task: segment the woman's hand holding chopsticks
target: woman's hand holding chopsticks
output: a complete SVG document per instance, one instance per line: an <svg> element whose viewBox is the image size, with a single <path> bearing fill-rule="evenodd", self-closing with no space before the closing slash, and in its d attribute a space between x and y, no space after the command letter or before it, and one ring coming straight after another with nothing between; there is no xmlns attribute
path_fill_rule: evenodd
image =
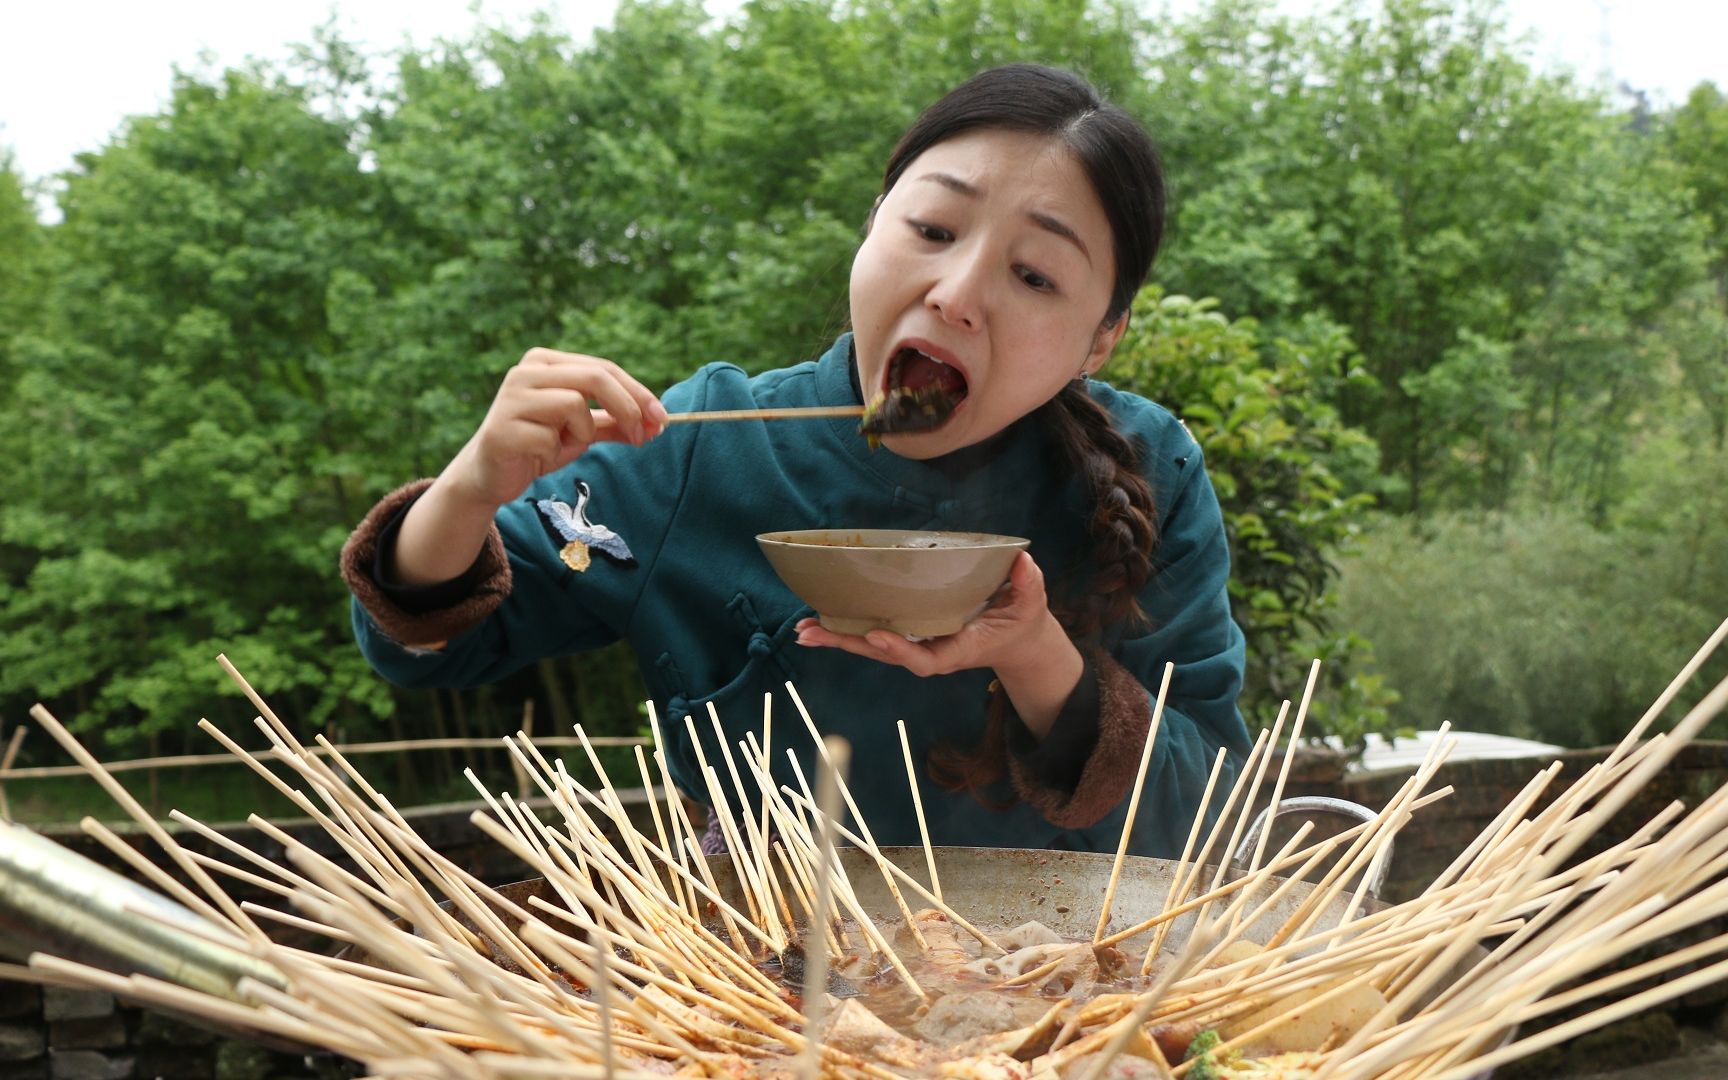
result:
<svg viewBox="0 0 1728 1080"><path fill-rule="evenodd" d="M641 444L661 433L669 416L655 394L612 360L538 348L530 350L506 375L480 427L406 515L397 539L391 576L402 584L428 584L450 580L467 570L485 542L498 507L520 496L535 479L567 466L596 442L617 441Z"/></svg>
<svg viewBox="0 0 1728 1080"><path fill-rule="evenodd" d="M389 569L395 582L412 585L450 581L467 570L485 542L498 507L520 496L537 478L568 466L596 442L626 442L637 446L660 434L669 423L863 416L863 406L734 410L669 415L654 393L615 362L599 357L535 348L507 373L480 427L430 487L411 508L400 529Z"/></svg>

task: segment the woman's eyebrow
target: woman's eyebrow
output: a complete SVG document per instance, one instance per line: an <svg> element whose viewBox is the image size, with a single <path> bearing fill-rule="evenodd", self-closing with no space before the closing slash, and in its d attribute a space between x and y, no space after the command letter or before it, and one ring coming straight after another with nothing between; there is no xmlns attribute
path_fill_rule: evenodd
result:
<svg viewBox="0 0 1728 1080"><path fill-rule="evenodd" d="M1091 265L1091 257L1087 246L1073 229L1059 219L1038 211L1027 211L1029 219L1045 230L1074 244ZM932 182L966 197L977 198L982 194L976 186L954 175L942 172L931 172L919 175L916 180Z"/></svg>
<svg viewBox="0 0 1728 1080"><path fill-rule="evenodd" d="M1037 211L1029 211L1028 216L1035 223L1051 233L1069 241L1078 248L1090 266L1091 262L1089 250L1076 232L1057 218Z"/></svg>

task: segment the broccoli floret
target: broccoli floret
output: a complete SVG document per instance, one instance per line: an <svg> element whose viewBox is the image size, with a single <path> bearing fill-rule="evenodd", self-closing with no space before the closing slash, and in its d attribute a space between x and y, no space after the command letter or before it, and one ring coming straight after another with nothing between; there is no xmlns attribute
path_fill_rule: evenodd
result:
<svg viewBox="0 0 1728 1080"><path fill-rule="evenodd" d="M1186 1075L1187 1080L1225 1080L1218 1068L1218 1063L1214 1056L1214 1051L1223 1041L1216 1030L1208 1029L1198 1034L1191 1042L1184 1055L1184 1060L1193 1063Z"/></svg>

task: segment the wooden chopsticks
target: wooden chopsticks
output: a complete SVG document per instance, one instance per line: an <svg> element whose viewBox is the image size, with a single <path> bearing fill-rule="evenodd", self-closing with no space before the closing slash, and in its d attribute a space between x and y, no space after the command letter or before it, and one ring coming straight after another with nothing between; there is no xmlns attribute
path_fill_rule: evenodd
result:
<svg viewBox="0 0 1728 1080"><path fill-rule="evenodd" d="M704 411L668 415L666 424L711 421L804 419L862 417L866 411L863 405L851 406L813 407L774 409L755 409Z"/></svg>

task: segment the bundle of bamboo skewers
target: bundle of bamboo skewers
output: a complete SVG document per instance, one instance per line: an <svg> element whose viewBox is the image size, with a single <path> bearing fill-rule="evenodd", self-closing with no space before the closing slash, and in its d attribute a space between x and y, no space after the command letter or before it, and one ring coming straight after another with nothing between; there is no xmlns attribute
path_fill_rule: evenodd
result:
<svg viewBox="0 0 1728 1080"><path fill-rule="evenodd" d="M158 1008L349 1056L379 1077L473 1078L796 1075L886 1079L913 1074L1098 1080L1108 1074L1176 1077L1229 1062L1300 1018L1348 1000L1356 1012L1313 1048L1260 1075L1321 1080L1462 1080L1728 976L1728 934L1604 975L1612 960L1728 912L1728 788L1690 809L1670 804L1626 838L1585 859L1578 853L1728 702L1725 680L1664 735L1648 731L1728 632L1726 621L1609 756L1547 802L1561 765L1542 769L1421 895L1392 907L1368 904L1362 880L1413 814L1451 790L1428 790L1451 745L1446 737L1371 821L1320 841L1305 826L1275 850L1263 832L1245 869L1226 866L1269 782L1273 803L1283 795L1291 757L1270 777L1279 742L1299 738L1314 684L1313 673L1286 734L1289 703L1225 791L1220 750L1175 876L1159 910L1142 919L1111 910L1170 677L1167 671L1090 947L1143 943L1146 958L1130 989L1079 1002L1055 1000L1036 1022L947 1058L916 1061L828 1037L835 1003L826 992L790 993L762 964L797 947L809 958L802 987L827 987L831 954L877 953L908 995L928 997L902 953L927 948L918 920L933 911L988 954L1004 948L945 896L926 832L924 880L884 854L864 821L846 817L845 744L824 741L791 685L787 689L818 752L814 785L788 750L795 785L775 784L771 702L759 730L700 765L731 854L710 861L669 777L658 718L651 755L637 747L630 783L647 790L650 827L639 828L579 727L594 782L586 785L522 734L504 742L537 791L496 795L468 774L488 806L473 822L544 878L542 893L519 902L482 882L420 837L382 792L321 736L307 747L225 660L220 661L256 707L269 750L255 755L206 720L199 725L324 828L346 858L327 858L256 816L251 823L286 852L276 862L176 811L171 817L230 856L222 859L184 848L42 707L32 713L158 842L180 875L164 872L96 821L84 827L152 885L202 917L209 941L251 956L279 977L243 977L228 991L197 990L146 975L113 973L41 953L0 977L100 988ZM1147 1032L1181 1026L1221 1033L1206 1063L1170 1059ZM912 943L898 946L859 894L858 870L880 873ZM1515 1027L1664 976L1659 984L1527 1037L1509 1039ZM350 948L335 955L273 941L271 925L307 931ZM219 878L282 896L293 911L234 901ZM748 777L764 796L758 808L738 804ZM549 823L528 807L536 792L553 808Z"/></svg>

